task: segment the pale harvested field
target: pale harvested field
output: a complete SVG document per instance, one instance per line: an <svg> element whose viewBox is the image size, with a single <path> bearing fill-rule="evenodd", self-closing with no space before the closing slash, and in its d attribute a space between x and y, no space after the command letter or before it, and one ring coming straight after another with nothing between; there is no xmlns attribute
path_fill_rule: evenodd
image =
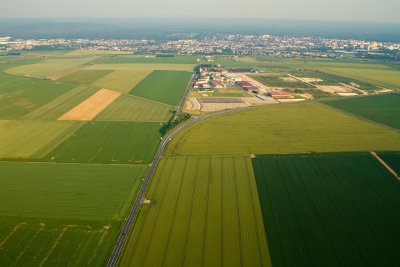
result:
<svg viewBox="0 0 400 267"><path fill-rule="evenodd" d="M122 93L107 89L102 89L96 93L83 102L66 113L57 120L70 121L89 121L93 119L102 111L107 107L121 95Z"/></svg>
<svg viewBox="0 0 400 267"><path fill-rule="evenodd" d="M317 90L318 89L325 92L332 93L350 93L353 91L349 88L344 86L335 86L319 85L321 86L317 86Z"/></svg>

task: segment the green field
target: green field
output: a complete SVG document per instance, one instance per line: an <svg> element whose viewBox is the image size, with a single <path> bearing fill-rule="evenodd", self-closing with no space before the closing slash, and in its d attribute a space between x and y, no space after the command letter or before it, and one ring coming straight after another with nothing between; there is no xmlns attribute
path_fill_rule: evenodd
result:
<svg viewBox="0 0 400 267"><path fill-rule="evenodd" d="M147 167L140 165L102 165L6 162L0 162L1 183L0 194L0 260L2 266L104 266L119 231L121 222L134 198L142 179L145 175Z"/></svg>
<svg viewBox="0 0 400 267"><path fill-rule="evenodd" d="M142 208L119 262L119 266L230 266L270 266L269 256L257 194L255 181L249 157L241 156L228 156L224 157L166 157L162 159L145 198L151 199L151 204Z"/></svg>
<svg viewBox="0 0 400 267"><path fill-rule="evenodd" d="M138 84L147 76L151 73L151 70L118 70L114 71L102 78L93 83L93 86L98 86L96 87L111 89L119 91L123 93L127 93Z"/></svg>
<svg viewBox="0 0 400 267"><path fill-rule="evenodd" d="M71 109L85 100L98 91L97 88L90 87L82 85L73 89L31 112L22 117L21 119L28 120L56 120Z"/></svg>
<svg viewBox="0 0 400 267"><path fill-rule="evenodd" d="M72 83L81 85L84 84L89 85L103 77L112 72L113 71L107 70L80 70L78 71L73 73L58 80L61 82Z"/></svg>
<svg viewBox="0 0 400 267"><path fill-rule="evenodd" d="M71 84L61 84L57 82L32 78L11 75L0 72L0 119L14 119L22 116L63 94L75 86Z"/></svg>
<svg viewBox="0 0 400 267"><path fill-rule="evenodd" d="M267 86L273 87L290 88L315 88L311 85L298 81L292 81L284 80L290 78L289 76L273 75L258 74L256 75L250 75L250 77Z"/></svg>
<svg viewBox="0 0 400 267"><path fill-rule="evenodd" d="M312 151L317 152L327 152L385 150L400 150L400 132L382 126L362 120L318 103L308 102L307 103L275 105L239 111L217 116L197 123L181 132L171 142L166 152L167 155L187 155L244 154L299 153Z"/></svg>
<svg viewBox="0 0 400 267"><path fill-rule="evenodd" d="M323 102L328 105L357 115L389 126L400 130L400 94L388 94L386 95L382 95L363 97Z"/></svg>
<svg viewBox="0 0 400 267"><path fill-rule="evenodd" d="M83 57L85 58L57 59L45 59L37 63L33 64L24 65L15 67L7 70L7 72L11 74L33 76L31 77L48 78L57 79L69 74L79 66L87 63L96 59L98 57Z"/></svg>
<svg viewBox="0 0 400 267"><path fill-rule="evenodd" d="M76 132L74 135L48 154L45 158L46 161L65 162L96 163L151 163L160 141L161 134L159 133L160 123L115 122L89 122Z"/></svg>
<svg viewBox="0 0 400 267"><path fill-rule="evenodd" d="M130 95L122 95L101 113L96 117L96 120L103 121L131 121L154 122L162 122L167 121L171 118L173 110L175 109L175 107L168 105L137 97Z"/></svg>
<svg viewBox="0 0 400 267"><path fill-rule="evenodd" d="M128 93L130 94L145 98L156 101L176 106L178 106L186 89L192 74L190 72L176 71L154 71Z"/></svg>
<svg viewBox="0 0 400 267"><path fill-rule="evenodd" d="M9 217L0 217L0 261L2 266L105 266L108 256L117 237L120 223L70 220L66 219L60 220L33 218Z"/></svg>
<svg viewBox="0 0 400 267"><path fill-rule="evenodd" d="M10 159L39 159L47 155L51 151L65 140L72 136L83 124L79 122L64 122L42 121L15 121L0 121L0 160L5 158Z"/></svg>
<svg viewBox="0 0 400 267"><path fill-rule="evenodd" d="M398 249L400 214L400 185L398 180L389 172L372 156L368 153L337 153L334 154L274 155L258 156L253 159L253 163L271 257L272 266L396 266L400 264L400 256Z"/></svg>
<svg viewBox="0 0 400 267"><path fill-rule="evenodd" d="M380 158L384 160L397 174L398 175L400 176L400 152L379 152L378 154Z"/></svg>
<svg viewBox="0 0 400 267"><path fill-rule="evenodd" d="M174 64L156 63L158 64L153 63L145 64L138 63L132 64L122 63L120 64L96 64L86 67L85 70L118 70L133 71L137 70L142 71L148 70L147 71L161 70L172 71L185 71L192 72L195 67L195 64Z"/></svg>
<svg viewBox="0 0 400 267"><path fill-rule="evenodd" d="M140 184L140 179L144 177L147 168L142 165L107 165L73 164L35 163L11 162L0 162L1 177L0 200L0 216L11 216L30 217L89 220L119 220L123 218Z"/></svg>

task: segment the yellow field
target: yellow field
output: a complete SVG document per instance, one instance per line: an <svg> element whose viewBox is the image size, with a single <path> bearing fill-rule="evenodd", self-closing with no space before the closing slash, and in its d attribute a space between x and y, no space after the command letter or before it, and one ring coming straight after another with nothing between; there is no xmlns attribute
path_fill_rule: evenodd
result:
<svg viewBox="0 0 400 267"><path fill-rule="evenodd" d="M151 73L151 70L116 70L94 82L92 85L98 87L102 88L106 88L119 91L123 93L126 93L133 89L138 83L144 79L147 75Z"/></svg>
<svg viewBox="0 0 400 267"><path fill-rule="evenodd" d="M308 103L274 105L221 115L195 124L181 132L172 141L166 153L170 155L251 154L296 153L317 152L368 151L373 150L400 150L400 132L389 128L357 118L318 103L306 102Z"/></svg>

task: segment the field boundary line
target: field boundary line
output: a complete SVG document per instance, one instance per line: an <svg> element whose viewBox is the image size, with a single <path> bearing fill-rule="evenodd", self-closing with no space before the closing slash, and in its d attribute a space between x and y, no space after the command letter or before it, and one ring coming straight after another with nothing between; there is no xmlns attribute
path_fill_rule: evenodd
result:
<svg viewBox="0 0 400 267"><path fill-rule="evenodd" d="M184 168L181 175L180 176L181 178L179 184L179 188L177 194L177 198L174 207L173 212L172 219L169 225L168 230L168 234L167 241L165 245L164 250L162 254L162 258L161 263L163 267L165 264L165 259L167 255L168 250L170 245L171 240L171 236L173 229L177 211L177 207L179 204L180 203L179 198L181 196L182 188L183 181L185 180L185 176L187 168L187 159L185 159L185 163Z"/></svg>
<svg viewBox="0 0 400 267"><path fill-rule="evenodd" d="M125 95L131 97L137 98L143 100L152 102L157 104L164 105L170 107L172 107L177 108L178 106L171 105L166 103L160 102L146 98L131 94L126 93L122 93L122 95Z"/></svg>
<svg viewBox="0 0 400 267"><path fill-rule="evenodd" d="M377 159L389 172L394 175L396 179L400 181L400 177L396 172L396 171L391 168L376 152L372 151L371 150L371 155Z"/></svg>
<svg viewBox="0 0 400 267"><path fill-rule="evenodd" d="M192 196L190 206L189 214L189 218L193 217L192 216L194 203L194 197L196 193L196 189L198 178L199 159L197 157L196 162L195 173L194 177L195 177L194 185L192 191ZM191 220L188 220L188 221L185 232L185 240L183 246L181 260L181 265L183 266L185 262L186 258L187 245L189 237L189 233L191 224Z"/></svg>

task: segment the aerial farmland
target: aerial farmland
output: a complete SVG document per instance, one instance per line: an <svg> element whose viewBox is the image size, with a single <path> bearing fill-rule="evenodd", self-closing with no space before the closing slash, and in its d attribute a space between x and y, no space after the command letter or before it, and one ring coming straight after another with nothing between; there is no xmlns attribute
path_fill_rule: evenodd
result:
<svg viewBox="0 0 400 267"><path fill-rule="evenodd" d="M223 56L208 57L198 56L139 56L117 51L48 51L4 57L0 66L0 266L274 266L377 265L396 266L400 263L397 251L399 212L399 165L400 135L398 121L400 102L397 80L392 73L398 71L380 62L351 62ZM360 75L362 69L383 74L381 79Z"/></svg>

